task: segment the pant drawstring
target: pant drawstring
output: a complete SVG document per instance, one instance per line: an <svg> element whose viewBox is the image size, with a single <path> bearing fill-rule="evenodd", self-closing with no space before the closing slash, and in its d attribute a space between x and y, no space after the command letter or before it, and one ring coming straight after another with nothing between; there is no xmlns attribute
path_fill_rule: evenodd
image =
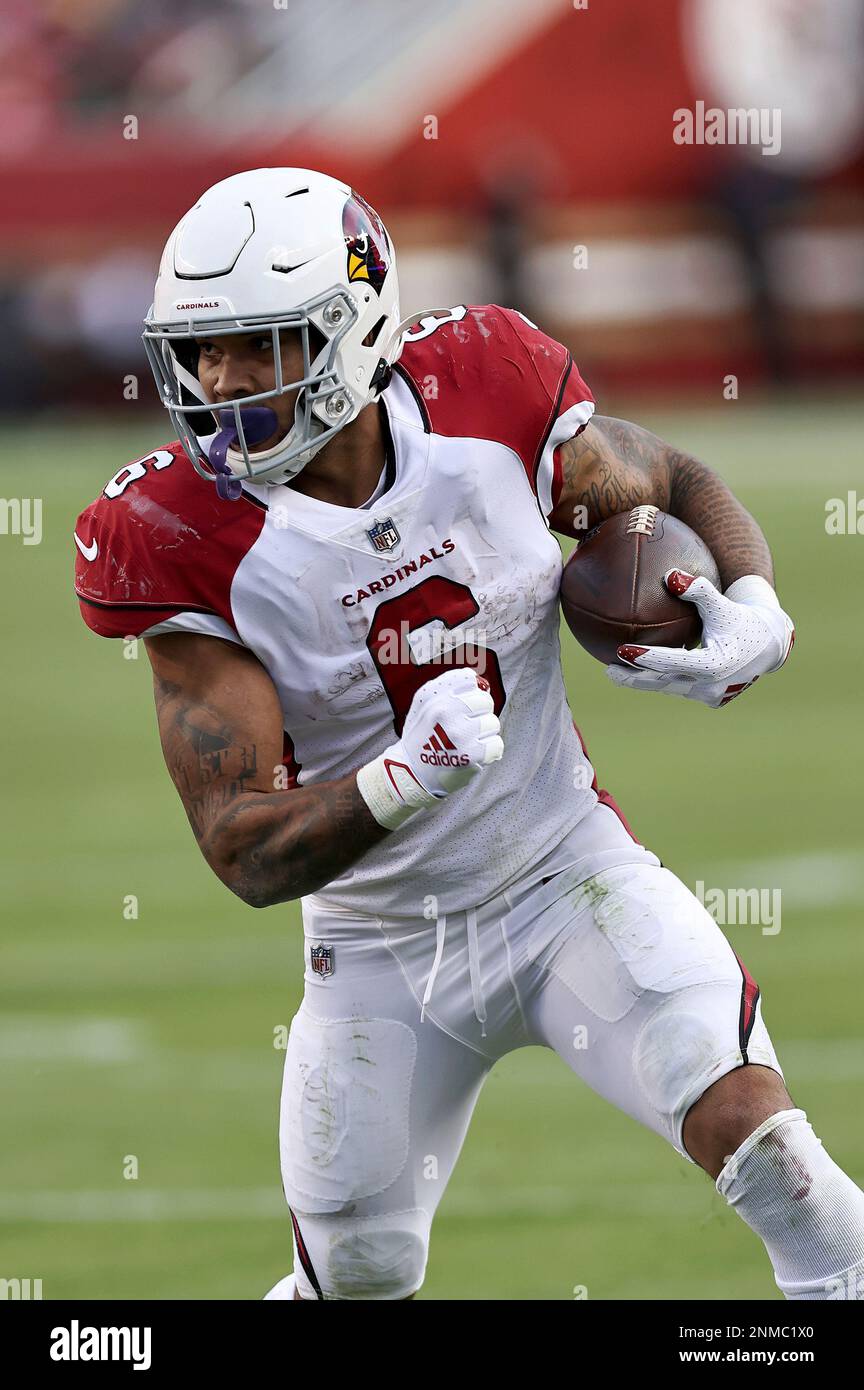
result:
<svg viewBox="0 0 864 1390"><path fill-rule="evenodd" d="M421 1023L425 1020L425 1010L431 996L435 980L443 957L446 923L446 915L436 917L436 951L431 971L427 981L421 1007L420 1019Z"/></svg>
<svg viewBox="0 0 864 1390"><path fill-rule="evenodd" d="M469 971L475 1016L481 1025L481 1036L486 1037L486 1025L487 1016L479 964L479 947L476 910L472 908L466 911L466 925ZM445 914L436 918L436 950L431 970L425 986L420 1015L420 1021L424 1023L426 1007L430 1000L443 956L447 919Z"/></svg>
<svg viewBox="0 0 864 1390"><path fill-rule="evenodd" d="M479 965L479 949L476 910L471 908L466 911L466 919L469 968L475 1016L481 1025L481 1036L486 1037L485 1023L487 1018Z"/></svg>

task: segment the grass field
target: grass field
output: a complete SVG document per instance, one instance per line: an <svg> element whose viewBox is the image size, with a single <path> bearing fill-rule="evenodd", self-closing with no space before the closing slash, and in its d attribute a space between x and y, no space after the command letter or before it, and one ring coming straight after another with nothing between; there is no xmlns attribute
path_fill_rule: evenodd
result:
<svg viewBox="0 0 864 1390"><path fill-rule="evenodd" d="M296 907L253 913L219 885L200 857L158 751L146 654L133 661L82 626L71 587L73 518L120 465L164 441L164 422L145 417L132 427L63 423L2 434L2 496L43 496L43 543L0 535L6 613L2 987L0 1098L4 1136L0 1160L1 1278L42 1278L44 1297L256 1299L290 1267L290 1228L280 1189L276 1127L282 1053L273 1047L274 1028L289 1022L301 999L302 963ZM765 1016L795 1098L838 1163L864 1184L864 1065L861 816L861 583L864 537L825 534L825 502L861 485L861 422L848 404L826 403L819 411L794 404L631 415L717 466L762 521L774 549L781 597L797 623L798 643L787 668L723 711L612 688L599 666L564 638L567 689L603 784L612 790L638 833L689 885L782 888L782 930L773 936L747 924L726 930L763 990ZM584 1285L590 1299L779 1299L763 1247L717 1195L710 1180L657 1138L594 1096L550 1052L530 1048L506 1058L492 1073L434 1230L424 1298L569 1299ZM138 897L138 919L123 916L127 894ZM138 1178L123 1177L130 1155L138 1160Z"/></svg>

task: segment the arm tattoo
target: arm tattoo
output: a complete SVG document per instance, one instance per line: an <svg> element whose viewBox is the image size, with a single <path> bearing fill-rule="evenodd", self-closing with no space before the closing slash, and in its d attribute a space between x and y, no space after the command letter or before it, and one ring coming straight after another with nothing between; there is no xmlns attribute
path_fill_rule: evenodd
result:
<svg viewBox="0 0 864 1390"><path fill-rule="evenodd" d="M303 788L274 790L273 772L259 767L257 744L238 739L218 712L202 701L183 698L181 687L155 676L154 688L164 755L202 853L221 880L250 905L264 906L302 896L328 883L388 833L373 818L357 788L355 774Z"/></svg>
<svg viewBox="0 0 864 1390"><path fill-rule="evenodd" d="M609 417L595 417L580 434L559 447L563 486L550 520L553 529L577 539L603 520L638 505L651 504L678 517L700 535L715 556L724 589L743 574L759 574L774 583L770 551L759 526L716 473L700 461L675 449L641 427Z"/></svg>
<svg viewBox="0 0 864 1390"><path fill-rule="evenodd" d="M232 846L235 893L256 907L294 899L322 887L359 859L373 845L390 833L373 818L359 791L354 772L342 778L282 792L249 795L236 799L220 817L215 830Z"/></svg>
<svg viewBox="0 0 864 1390"><path fill-rule="evenodd" d="M648 431L624 421L599 416L589 424L581 433L560 447L563 476L562 502L566 497L572 512L580 508L584 529L589 529L612 515L629 510L650 498L664 510L668 510L668 471L655 446L659 442Z"/></svg>
<svg viewBox="0 0 864 1390"><path fill-rule="evenodd" d="M760 575L773 585L774 581L772 558L766 538L755 520L713 470L694 458L684 456L672 479L671 512L689 525L706 543L716 559L724 591L736 579L746 574Z"/></svg>

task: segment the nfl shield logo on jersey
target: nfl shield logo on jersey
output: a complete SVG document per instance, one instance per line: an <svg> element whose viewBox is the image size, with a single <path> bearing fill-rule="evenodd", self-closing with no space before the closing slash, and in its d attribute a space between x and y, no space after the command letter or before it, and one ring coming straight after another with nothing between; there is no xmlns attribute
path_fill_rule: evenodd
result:
<svg viewBox="0 0 864 1390"><path fill-rule="evenodd" d="M392 518L387 518L376 523L367 533L374 549L379 552L391 551L399 542L400 536Z"/></svg>
<svg viewBox="0 0 864 1390"><path fill-rule="evenodd" d="M312 971L322 977L328 977L333 974L334 967L333 958L333 948L320 944L311 947L310 953L311 967Z"/></svg>

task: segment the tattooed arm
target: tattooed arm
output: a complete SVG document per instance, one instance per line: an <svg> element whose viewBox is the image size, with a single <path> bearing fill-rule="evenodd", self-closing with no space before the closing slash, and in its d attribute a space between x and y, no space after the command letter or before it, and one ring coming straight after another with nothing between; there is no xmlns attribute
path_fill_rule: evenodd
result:
<svg viewBox="0 0 864 1390"><path fill-rule="evenodd" d="M679 452L648 431L624 420L595 416L578 436L560 446L563 482L560 498L549 520L554 530L577 538L607 517L642 504L653 504L681 519L703 538L717 561L723 589L743 575L758 575L773 584L772 562L768 546L760 527L714 470L687 454Z"/></svg>
<svg viewBox="0 0 864 1390"><path fill-rule="evenodd" d="M339 875L388 833L373 817L359 791L355 774L301 788L274 791L275 777L283 756L283 718L277 693L266 671L250 651L213 637L190 634L167 634L144 640L153 670L159 729L164 756L203 855L217 876L243 901L254 907L270 906L316 890Z"/></svg>
<svg viewBox="0 0 864 1390"><path fill-rule="evenodd" d="M722 594L707 579L672 569L666 577L667 588L678 597L695 604L702 623L701 645L693 650L627 643L617 648L617 661L606 667L609 678L619 686L683 696L715 708L728 704L761 677L782 667L794 641L794 626L774 593L771 556L762 530L717 474L693 457L678 452L644 429L624 421L603 417L593 419L580 434L560 447L563 487L550 521L555 530L577 538L609 516L651 503L683 520L705 541L715 558L720 574Z"/></svg>

